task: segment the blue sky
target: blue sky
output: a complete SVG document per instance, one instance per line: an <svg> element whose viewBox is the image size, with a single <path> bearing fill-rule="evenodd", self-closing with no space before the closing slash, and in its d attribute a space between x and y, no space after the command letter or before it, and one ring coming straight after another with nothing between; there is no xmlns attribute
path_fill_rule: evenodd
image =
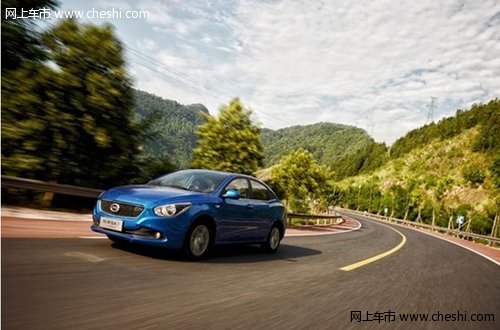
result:
<svg viewBox="0 0 500 330"><path fill-rule="evenodd" d="M426 123L431 98L435 97L434 120L453 115L456 110L500 96L500 2L493 0L478 1L432 0L410 1L290 1L223 1L93 0L84 1L62 1L61 10L141 10L150 12L149 19L110 19L118 35L125 44L129 68L135 87L185 104L204 103L213 115L222 104L237 96L255 112L256 118L264 127L275 128L325 121L353 125L366 129L377 141L390 143L410 130ZM104 20L84 19L88 22L102 24Z"/></svg>

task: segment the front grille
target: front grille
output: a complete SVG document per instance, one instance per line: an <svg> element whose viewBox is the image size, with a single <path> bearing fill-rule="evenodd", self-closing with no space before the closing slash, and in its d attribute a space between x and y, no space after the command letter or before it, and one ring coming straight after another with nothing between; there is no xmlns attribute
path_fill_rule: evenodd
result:
<svg viewBox="0 0 500 330"><path fill-rule="evenodd" d="M136 217L144 210L143 206L136 205L123 203L104 200L101 200L101 207L102 211L106 212L106 213L119 216L132 217ZM118 204L120 209L116 212L111 211L111 205L114 204Z"/></svg>

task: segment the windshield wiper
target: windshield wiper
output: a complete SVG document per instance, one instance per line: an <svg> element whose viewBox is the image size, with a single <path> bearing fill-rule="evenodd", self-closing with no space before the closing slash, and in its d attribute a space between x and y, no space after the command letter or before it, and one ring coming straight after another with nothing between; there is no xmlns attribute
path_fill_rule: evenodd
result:
<svg viewBox="0 0 500 330"><path fill-rule="evenodd" d="M146 185L159 186L160 186L160 183L156 181L152 180L148 182L147 181Z"/></svg>

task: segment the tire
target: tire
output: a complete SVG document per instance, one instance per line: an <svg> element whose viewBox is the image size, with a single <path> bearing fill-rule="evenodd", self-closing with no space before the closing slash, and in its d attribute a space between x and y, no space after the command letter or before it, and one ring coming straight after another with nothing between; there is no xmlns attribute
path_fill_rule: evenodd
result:
<svg viewBox="0 0 500 330"><path fill-rule="evenodd" d="M280 229L278 225L274 224L271 228L271 229L268 235L266 242L262 244L262 247L266 252L271 253L275 253L278 249L280 245L281 239L281 233Z"/></svg>
<svg viewBox="0 0 500 330"><path fill-rule="evenodd" d="M206 221L202 221L196 223L189 229L185 239L184 246L184 253L185 257L189 260L199 260L204 258L208 255L213 241L213 237L211 229L209 225Z"/></svg>

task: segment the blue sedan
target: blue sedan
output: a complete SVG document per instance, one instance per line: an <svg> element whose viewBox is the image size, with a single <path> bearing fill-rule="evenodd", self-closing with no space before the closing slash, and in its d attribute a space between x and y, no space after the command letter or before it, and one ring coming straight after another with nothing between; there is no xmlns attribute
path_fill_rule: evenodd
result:
<svg viewBox="0 0 500 330"><path fill-rule="evenodd" d="M203 170L183 170L157 178L144 185L133 185L116 187L106 191L100 196L93 212L93 231L106 234L113 242L129 242L180 250L190 259L199 259L205 257L214 244L233 244L237 243L252 244L259 243L268 252L276 252L285 233L286 215L285 208L276 195L265 183L253 177L240 174Z"/></svg>

